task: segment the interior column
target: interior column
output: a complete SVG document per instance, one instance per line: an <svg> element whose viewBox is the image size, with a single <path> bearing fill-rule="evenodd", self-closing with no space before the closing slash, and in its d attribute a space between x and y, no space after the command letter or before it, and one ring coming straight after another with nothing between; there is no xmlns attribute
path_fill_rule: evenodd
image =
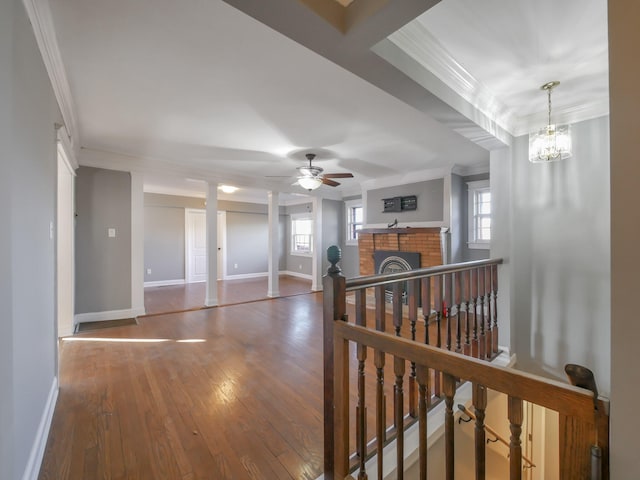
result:
<svg viewBox="0 0 640 480"><path fill-rule="evenodd" d="M318 291L322 290L322 277L324 273L322 260L324 255L322 237L322 198L314 197L313 200L313 246L312 275L312 282L311 291Z"/></svg>
<svg viewBox="0 0 640 480"><path fill-rule="evenodd" d="M205 306L218 306L217 276L217 216L218 214L217 183L209 183L207 192L206 207L207 250L207 278L206 285Z"/></svg>
<svg viewBox="0 0 640 480"><path fill-rule="evenodd" d="M130 172L131 180L131 308L134 315L145 315L144 296L144 205L143 174L139 172Z"/></svg>
<svg viewBox="0 0 640 480"><path fill-rule="evenodd" d="M269 191L268 194L268 288L267 297L276 297L280 295L279 288L279 266L280 248L279 225L279 196L278 192Z"/></svg>

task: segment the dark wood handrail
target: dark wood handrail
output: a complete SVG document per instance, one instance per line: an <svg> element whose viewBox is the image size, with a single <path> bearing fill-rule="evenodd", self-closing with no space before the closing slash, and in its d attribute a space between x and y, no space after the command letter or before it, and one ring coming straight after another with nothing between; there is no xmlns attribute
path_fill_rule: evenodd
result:
<svg viewBox="0 0 640 480"><path fill-rule="evenodd" d="M544 407L584 420L593 420L594 412L593 394L587 390L554 380L505 367L500 366L445 350L415 342L383 332L344 322L336 322L334 328L335 336L345 340L351 341L437 370L446 372L454 377L479 383L490 389L526 400Z"/></svg>
<svg viewBox="0 0 640 480"><path fill-rule="evenodd" d="M503 259L496 259L480 260L461 263L449 264L431 267L410 270L408 271L389 274L384 274L356 277L350 279L346 279L346 291L351 291L362 288L383 285L387 285L407 280L460 272L473 269L473 268L503 264Z"/></svg>

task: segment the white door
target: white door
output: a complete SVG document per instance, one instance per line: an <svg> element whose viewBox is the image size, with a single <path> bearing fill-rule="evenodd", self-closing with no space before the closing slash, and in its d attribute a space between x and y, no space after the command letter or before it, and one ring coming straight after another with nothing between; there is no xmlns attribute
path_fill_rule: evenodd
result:
<svg viewBox="0 0 640 480"><path fill-rule="evenodd" d="M207 278L207 246L206 223L206 211L195 209L185 209L185 279L187 283L201 282L205 282Z"/></svg>

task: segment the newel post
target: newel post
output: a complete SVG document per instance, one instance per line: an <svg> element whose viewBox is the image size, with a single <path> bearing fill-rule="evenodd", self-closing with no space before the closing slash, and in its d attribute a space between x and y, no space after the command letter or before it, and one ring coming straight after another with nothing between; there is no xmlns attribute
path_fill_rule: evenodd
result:
<svg viewBox="0 0 640 480"><path fill-rule="evenodd" d="M334 480L335 457L336 453L335 448L334 416L335 410L334 383L334 331L333 327L334 321L344 319L346 310L345 279L338 264L341 258L341 249L334 245L327 248L327 256L330 263L327 273L323 278L323 357L324 367L323 371L324 387L324 476L325 480Z"/></svg>

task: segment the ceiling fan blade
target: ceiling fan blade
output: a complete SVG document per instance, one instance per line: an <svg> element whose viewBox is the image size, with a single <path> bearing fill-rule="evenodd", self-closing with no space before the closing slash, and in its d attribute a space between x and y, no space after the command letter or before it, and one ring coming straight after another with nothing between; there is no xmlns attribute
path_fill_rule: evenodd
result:
<svg viewBox="0 0 640 480"><path fill-rule="evenodd" d="M324 178L321 178L322 183L329 186L335 187L341 184L337 182L327 178L323 177Z"/></svg>
<svg viewBox="0 0 640 480"><path fill-rule="evenodd" d="M351 173L329 173L327 174L323 174L323 177L326 178L353 178L353 174Z"/></svg>

